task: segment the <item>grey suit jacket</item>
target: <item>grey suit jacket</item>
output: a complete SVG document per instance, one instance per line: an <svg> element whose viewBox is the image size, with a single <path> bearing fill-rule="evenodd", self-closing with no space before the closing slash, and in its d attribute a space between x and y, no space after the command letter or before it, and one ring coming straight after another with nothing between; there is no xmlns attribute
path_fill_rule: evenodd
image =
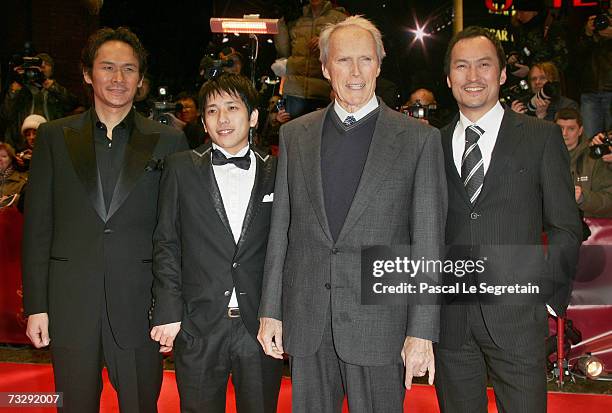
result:
<svg viewBox="0 0 612 413"><path fill-rule="evenodd" d="M447 205L446 186L441 145L438 131L390 109L381 102L380 112L361 179L343 227L335 244L330 233L324 205L321 175L321 138L324 119L333 106L301 117L283 126L280 132L280 151L268 251L264 273L264 284L259 316L283 320L284 349L292 356L309 356L318 349L330 312L335 346L339 356L347 363L362 365L382 365L400 362L400 352L406 335L437 341L438 336L439 308L435 306L409 306L361 305L361 250L362 246L412 244L412 256L421 256L429 246L442 245Z"/></svg>
<svg viewBox="0 0 612 413"><path fill-rule="evenodd" d="M558 292L547 301L559 315L563 313L569 301L569 290L568 286L574 275L582 231L569 170L569 157L559 128L554 124L506 110L501 125L481 193L473 206L470 202L453 160L452 137L458 117L441 131L448 185L449 204L445 242L450 245L475 245L534 246L540 250L543 230L548 238L548 258L543 269L542 277L555 277ZM481 305L483 316L490 334L495 343L503 348L523 345L534 340L543 340L548 331L545 305ZM467 335L467 309L465 305L443 305L441 312L441 331L439 347L455 349L463 345ZM511 253L511 247L504 248L502 252ZM516 268L509 258L510 266Z"/></svg>

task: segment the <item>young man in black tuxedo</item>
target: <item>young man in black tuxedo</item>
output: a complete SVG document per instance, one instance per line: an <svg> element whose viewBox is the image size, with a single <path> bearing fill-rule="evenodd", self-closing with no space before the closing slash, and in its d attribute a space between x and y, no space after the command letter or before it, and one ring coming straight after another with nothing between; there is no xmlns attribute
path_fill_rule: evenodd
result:
<svg viewBox="0 0 612 413"><path fill-rule="evenodd" d="M225 73L203 84L200 94L203 122L212 141L193 150L176 154L166 160L161 186L158 222L154 237L155 305L151 335L166 351L174 348L177 379L182 412L225 412L227 382L230 372L236 391L236 404L239 412L275 412L281 377L282 361L265 355L255 338L260 325L257 319L274 189L276 159L253 148L250 139L258 120L257 94L247 78L240 75Z"/></svg>
<svg viewBox="0 0 612 413"><path fill-rule="evenodd" d="M163 158L168 154L189 148L182 132L145 118L133 110L134 97L146 71L146 52L137 37L126 28L105 28L94 33L83 50L81 62L85 81L92 89L94 107L82 114L52 121L40 126L32 159L25 211L23 263L24 308L28 316L27 334L36 348L51 344L56 391L63 393L63 412L92 413L99 411L103 363L107 366L111 383L117 391L121 412L155 413L162 380L162 362L158 344L149 337L149 313L152 303L152 235L156 224L157 200Z"/></svg>

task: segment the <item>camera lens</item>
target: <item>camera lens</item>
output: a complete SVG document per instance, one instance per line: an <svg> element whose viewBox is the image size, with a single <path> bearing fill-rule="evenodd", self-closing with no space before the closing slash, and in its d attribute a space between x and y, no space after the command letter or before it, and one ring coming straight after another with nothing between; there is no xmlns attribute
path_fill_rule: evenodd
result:
<svg viewBox="0 0 612 413"><path fill-rule="evenodd" d="M600 13L602 14L597 15L594 20L594 26L596 31L598 31L605 30L610 24L609 16L605 13Z"/></svg>

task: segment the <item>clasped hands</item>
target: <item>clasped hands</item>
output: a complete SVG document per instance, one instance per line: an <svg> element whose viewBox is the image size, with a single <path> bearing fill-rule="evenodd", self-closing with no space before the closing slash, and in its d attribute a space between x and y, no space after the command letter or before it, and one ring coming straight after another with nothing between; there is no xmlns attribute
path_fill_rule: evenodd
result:
<svg viewBox="0 0 612 413"><path fill-rule="evenodd" d="M150 335L153 340L160 343L160 348L159 352L163 353L171 351L173 348L174 340L178 334L181 326L181 321L172 323L154 326L151 330Z"/></svg>

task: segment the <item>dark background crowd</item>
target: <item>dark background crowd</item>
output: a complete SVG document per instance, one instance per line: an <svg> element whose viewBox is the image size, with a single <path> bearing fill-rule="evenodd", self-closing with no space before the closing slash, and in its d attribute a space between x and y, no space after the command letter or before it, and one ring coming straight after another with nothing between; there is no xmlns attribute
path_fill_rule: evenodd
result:
<svg viewBox="0 0 612 413"><path fill-rule="evenodd" d="M207 139L200 120L198 88L215 69L242 73L254 79L261 97L257 143L274 153L280 125L291 119L327 105L333 97L319 65L318 34L325 24L343 20L348 15L363 14L382 29L387 54L377 84L377 94L387 105L439 128L448 122L457 111L443 74L443 52L452 33L453 2L438 0L427 1L298 0L184 1L176 4L155 0L87 0L68 2L8 0L3 6L5 12L0 21L0 115L0 205L20 206L19 195L27 182L27 172L37 129L41 123L84 111L90 104L78 65L78 54L85 38L98 27L129 26L142 40L150 55L150 68L135 100L135 108L145 115L183 130L193 148ZM504 1L492 1L500 10L492 13L482 0L464 0L464 25L477 24L495 31L506 47L508 80L499 97L509 109L560 124L571 157L577 201L586 216L612 217L612 135L612 19L607 1L598 1L588 7L579 7L572 1L562 0L559 8L547 0L516 0L510 10L503 10ZM278 35L259 35L258 62L252 66L252 42L247 35L224 35L210 33L210 17L238 17L252 13L280 19Z"/></svg>

